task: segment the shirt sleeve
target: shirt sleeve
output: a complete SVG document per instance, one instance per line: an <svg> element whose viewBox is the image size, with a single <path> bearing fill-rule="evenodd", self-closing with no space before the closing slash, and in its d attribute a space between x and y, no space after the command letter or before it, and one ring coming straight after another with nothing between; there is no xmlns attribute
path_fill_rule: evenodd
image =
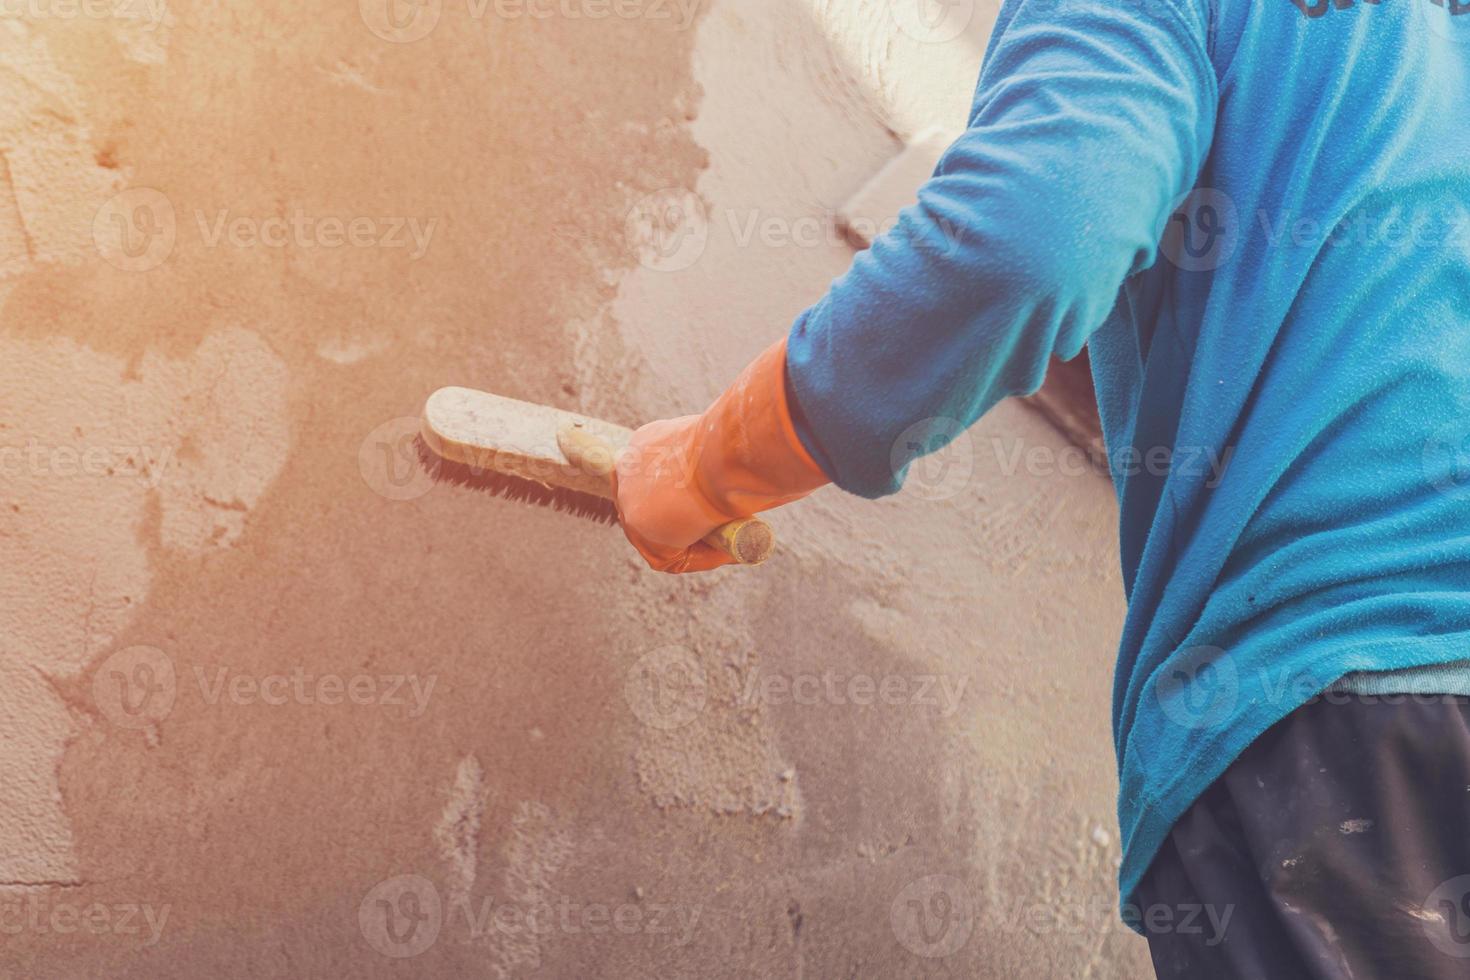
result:
<svg viewBox="0 0 1470 980"><path fill-rule="evenodd" d="M1166 222L1178 199L1192 189L1212 140L1218 85L1207 53L1208 11L1185 6L1188 0L1007 0L990 42L966 129L891 231L879 237L793 326L788 341L788 377L802 440L835 483L851 492L874 498L898 490L911 459L938 449L1005 396L1035 392L1052 354L1072 358L1110 314L1125 278L1152 266ZM911 439L914 424L929 422L930 439Z"/></svg>

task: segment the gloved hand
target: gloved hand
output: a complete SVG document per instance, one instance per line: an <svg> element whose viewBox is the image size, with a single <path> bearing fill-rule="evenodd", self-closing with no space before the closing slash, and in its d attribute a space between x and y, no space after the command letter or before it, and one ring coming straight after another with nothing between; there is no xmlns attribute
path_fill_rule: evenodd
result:
<svg viewBox="0 0 1470 980"><path fill-rule="evenodd" d="M796 436L786 396L786 344L784 339L762 353L703 415L657 421L639 428L617 462L614 477L615 502L627 538L654 569L673 573L708 570L733 561L701 540L706 534L724 523L797 500L830 481Z"/></svg>

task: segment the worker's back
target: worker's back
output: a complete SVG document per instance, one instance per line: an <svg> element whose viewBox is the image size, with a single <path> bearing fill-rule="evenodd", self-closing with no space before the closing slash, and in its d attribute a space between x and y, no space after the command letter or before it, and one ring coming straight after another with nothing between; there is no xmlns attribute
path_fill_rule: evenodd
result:
<svg viewBox="0 0 1470 980"><path fill-rule="evenodd" d="M1006 0L991 36L968 125L909 208L793 326L786 349L795 425L804 447L839 487L871 497L895 491L911 459L937 448L1004 397L1036 390L1051 359L1089 347L1120 501L1120 550L1130 606L1117 662L1114 720L1120 766L1121 886L1127 896L1178 818L1258 734L1346 674L1470 659L1470 126L1462 103L1470 89L1470 11L1425 0L1298 0L1039 0ZM937 439L912 438L927 418Z"/></svg>
<svg viewBox="0 0 1470 980"><path fill-rule="evenodd" d="M1255 735L1349 670L1386 670L1470 657L1470 116L1470 7L1425 0L1355 3L1351 0L1197 0L1210 5L1207 50L1219 84L1213 142L1194 191L1171 219L1157 262L1124 285L1125 301L1090 342L1109 444L1137 448L1142 463L1119 477L1124 567L1130 588L1130 613L1120 652L1117 724L1123 775L1124 834L1142 837L1141 859L1177 804ZM1169 446L1173 465L1149 466L1147 452ZM1148 766L1149 753L1171 760L1168 767Z"/></svg>

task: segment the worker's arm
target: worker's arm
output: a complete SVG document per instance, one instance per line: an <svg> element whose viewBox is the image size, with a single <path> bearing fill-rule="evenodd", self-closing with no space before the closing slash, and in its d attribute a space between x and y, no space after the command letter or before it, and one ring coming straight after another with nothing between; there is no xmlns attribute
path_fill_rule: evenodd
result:
<svg viewBox="0 0 1470 980"><path fill-rule="evenodd" d="M737 387L761 393L763 414L750 412L750 400L723 398L704 415L639 430L617 496L630 537L655 566L709 567L720 562L693 543L737 502L761 510L809 492L823 477L866 497L898 490L911 457L940 448L939 441L897 443L912 423L939 417L966 427L1002 398L1039 388L1051 354L1073 357L1111 311L1125 278L1150 266L1174 203L1193 186L1211 142L1217 85L1207 53L1206 0L1009 0L992 35L966 132L947 152L913 206L794 325L788 338L747 369ZM754 447L763 457L769 494L743 492L751 467L728 465ZM663 516L686 508L690 496L715 503L701 520L665 521ZM682 458L680 481L636 461L661 456ZM702 455L715 444L724 448L707 465ZM794 447L782 441L790 430L800 433Z"/></svg>

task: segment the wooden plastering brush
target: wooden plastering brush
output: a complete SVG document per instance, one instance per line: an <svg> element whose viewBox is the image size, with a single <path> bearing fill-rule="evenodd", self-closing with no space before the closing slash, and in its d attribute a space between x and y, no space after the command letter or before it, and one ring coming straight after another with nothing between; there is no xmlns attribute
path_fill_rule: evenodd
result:
<svg viewBox="0 0 1470 980"><path fill-rule="evenodd" d="M510 499L548 507L601 523L615 523L618 518L612 498L614 461L633 435L631 430L608 422L468 388L448 387L437 390L426 400L416 447L426 471L437 480ZM774 536L768 525L754 517L730 522L710 533L704 540L742 564L760 564L774 549Z"/></svg>

